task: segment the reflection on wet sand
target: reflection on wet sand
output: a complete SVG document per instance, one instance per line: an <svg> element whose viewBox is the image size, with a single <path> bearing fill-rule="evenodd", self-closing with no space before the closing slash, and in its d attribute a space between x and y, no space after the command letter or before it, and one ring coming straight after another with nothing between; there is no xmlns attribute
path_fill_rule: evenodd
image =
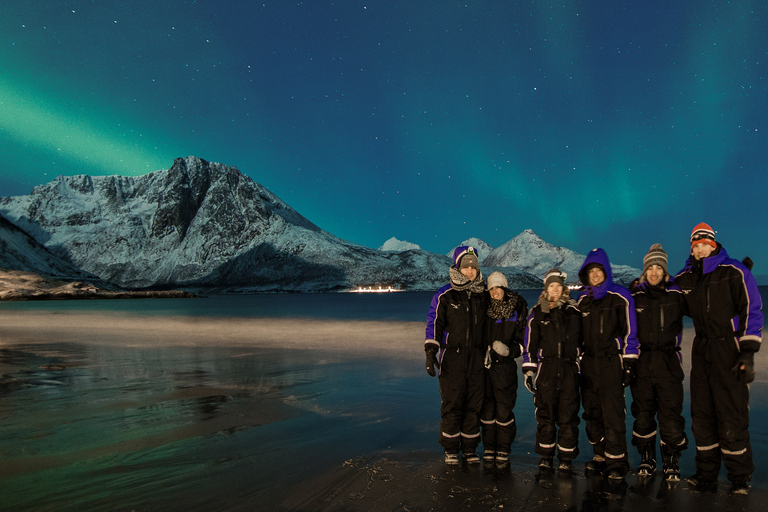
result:
<svg viewBox="0 0 768 512"><path fill-rule="evenodd" d="M165 510L216 509L256 499L261 503L279 500L290 484L343 461L345 457L362 449L354 437L366 435L361 425L372 424L374 429L395 417L391 407L378 405L383 391L367 394L363 388L378 382L385 393L399 393L385 382L413 372L400 364L388 365L364 359L391 349L383 348L352 357L339 349L358 343L373 324L381 337L400 335L410 324L382 327L381 322L304 322L303 345L290 321L212 320L211 326L200 320L131 318L118 315L62 315L4 314L0 354L0 479L4 505L14 510L148 508ZM364 408L357 405L368 398L375 401ZM351 372L348 362L357 360Z"/></svg>
<svg viewBox="0 0 768 512"><path fill-rule="evenodd" d="M437 439L439 396L436 380L428 378L422 368L423 324L415 322L349 321L294 319L155 318L99 313L56 315L3 311L0 327L0 480L4 507L10 510L432 510L503 509L550 510L646 510L656 508L730 510L723 483L719 492L708 497L680 489L666 489L658 478L645 483L630 475L626 488L606 488L606 482L583 477L583 454L574 475L537 475L533 444L536 429L531 398L521 385L517 408L518 430L511 467L500 470L481 467L448 469L442 464ZM753 385L753 446L758 467L751 494L735 510L763 510L752 506L765 496L766 478L759 462L767 457L766 385ZM684 475L693 470L691 449L683 457ZM582 434L581 453L591 451Z"/></svg>

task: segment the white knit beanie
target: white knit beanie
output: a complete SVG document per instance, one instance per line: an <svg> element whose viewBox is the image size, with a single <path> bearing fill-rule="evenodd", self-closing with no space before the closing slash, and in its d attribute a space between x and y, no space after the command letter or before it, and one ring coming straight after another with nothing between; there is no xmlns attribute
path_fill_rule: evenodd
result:
<svg viewBox="0 0 768 512"><path fill-rule="evenodd" d="M508 289L508 282L505 276L500 271L496 271L491 273L487 279L487 287L489 290L493 288L498 287Z"/></svg>

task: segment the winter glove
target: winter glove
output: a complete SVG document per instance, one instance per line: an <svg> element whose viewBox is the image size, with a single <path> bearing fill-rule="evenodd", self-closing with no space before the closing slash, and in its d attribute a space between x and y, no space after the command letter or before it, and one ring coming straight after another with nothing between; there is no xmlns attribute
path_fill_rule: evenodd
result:
<svg viewBox="0 0 768 512"><path fill-rule="evenodd" d="M535 393L536 390L534 386L534 377L535 373L533 371L529 370L524 372L525 380L525 385L528 390L532 393Z"/></svg>
<svg viewBox="0 0 768 512"><path fill-rule="evenodd" d="M747 384L753 381L755 376L754 369L754 352L740 351L736 363L733 367L732 370L740 382Z"/></svg>
<svg viewBox="0 0 768 512"><path fill-rule="evenodd" d="M427 372L430 376L435 377L436 375L436 369L439 370L440 366L436 356L438 350L434 348L427 348L426 351L426 368Z"/></svg>
<svg viewBox="0 0 768 512"><path fill-rule="evenodd" d="M637 361L634 359L624 359L623 364L624 369L623 382L623 386L627 387L634 383L636 376L636 367Z"/></svg>
<svg viewBox="0 0 768 512"><path fill-rule="evenodd" d="M509 356L510 350L507 345L500 341L496 340L497 341L493 341L492 347L495 352L499 355L505 357Z"/></svg>
<svg viewBox="0 0 768 512"><path fill-rule="evenodd" d="M492 348L488 347L487 348L484 360L484 365L486 369L490 369L492 361L491 356L491 349Z"/></svg>

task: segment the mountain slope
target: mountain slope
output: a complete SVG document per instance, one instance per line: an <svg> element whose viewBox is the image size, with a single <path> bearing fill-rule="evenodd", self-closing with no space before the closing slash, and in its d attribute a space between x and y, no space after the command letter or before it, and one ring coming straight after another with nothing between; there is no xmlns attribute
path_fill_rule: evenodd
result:
<svg viewBox="0 0 768 512"><path fill-rule="evenodd" d="M0 198L0 213L27 232L52 253L102 278L124 287L179 286L251 290L315 291L341 289L370 284L390 284L415 289L435 289L446 281L450 259L424 251L385 253L344 241L320 229L274 195L235 168L193 157L176 159L171 168L136 177L104 176L84 176L58 177L51 183L35 187L30 195Z"/></svg>
<svg viewBox="0 0 768 512"><path fill-rule="evenodd" d="M4 216L0 215L0 268L41 274L45 277L68 280L96 280L96 276L84 272L74 265L55 256L43 246L22 230L7 220Z"/></svg>

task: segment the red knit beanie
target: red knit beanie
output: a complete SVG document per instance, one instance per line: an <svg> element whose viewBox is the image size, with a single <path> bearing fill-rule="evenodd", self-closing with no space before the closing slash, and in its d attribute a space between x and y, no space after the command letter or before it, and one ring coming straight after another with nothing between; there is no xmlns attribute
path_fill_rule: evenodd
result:
<svg viewBox="0 0 768 512"><path fill-rule="evenodd" d="M691 242L691 251L695 245L699 243L707 243L716 249L717 245L715 241L715 232L707 223L701 223L693 228L690 240Z"/></svg>

